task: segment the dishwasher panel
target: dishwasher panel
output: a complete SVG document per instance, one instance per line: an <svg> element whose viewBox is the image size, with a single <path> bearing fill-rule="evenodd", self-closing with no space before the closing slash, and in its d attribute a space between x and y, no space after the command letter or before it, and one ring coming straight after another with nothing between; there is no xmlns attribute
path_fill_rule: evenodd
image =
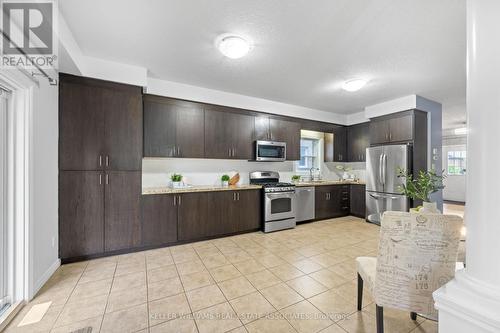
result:
<svg viewBox="0 0 500 333"><path fill-rule="evenodd" d="M296 215L296 222L311 220L315 219L315 191L314 187L298 187L297 185L295 193L295 201L296 207L295 211Z"/></svg>

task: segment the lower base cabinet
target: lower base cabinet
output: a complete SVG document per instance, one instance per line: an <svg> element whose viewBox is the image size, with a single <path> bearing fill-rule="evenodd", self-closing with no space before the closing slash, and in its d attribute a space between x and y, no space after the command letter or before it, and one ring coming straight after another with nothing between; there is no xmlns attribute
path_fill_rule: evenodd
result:
<svg viewBox="0 0 500 333"><path fill-rule="evenodd" d="M366 189L365 185L359 184L350 184L350 214L354 216L362 218L366 218Z"/></svg>
<svg viewBox="0 0 500 333"><path fill-rule="evenodd" d="M177 241L177 224L178 214L176 205L177 195L161 194L157 194L155 195L144 195L142 198L142 244L145 246L157 246L172 243Z"/></svg>
<svg viewBox="0 0 500 333"><path fill-rule="evenodd" d="M178 211L178 240L182 241L198 239L209 235L210 227L210 223L206 223L210 220L208 216L208 199L209 193L185 193L177 195L177 199L176 203Z"/></svg>
<svg viewBox="0 0 500 333"><path fill-rule="evenodd" d="M325 219L345 216L349 214L349 185L324 185L315 187L315 219Z"/></svg>

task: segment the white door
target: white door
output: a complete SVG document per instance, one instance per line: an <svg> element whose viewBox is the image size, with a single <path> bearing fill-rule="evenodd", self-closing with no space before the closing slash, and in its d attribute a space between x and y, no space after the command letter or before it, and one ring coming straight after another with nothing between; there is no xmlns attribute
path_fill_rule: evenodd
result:
<svg viewBox="0 0 500 333"><path fill-rule="evenodd" d="M7 209L6 201L7 197L6 189L7 150L7 110L8 104L7 93L0 88L0 314L10 305L11 299L9 291L9 262L10 256L8 244L8 230L6 209Z"/></svg>

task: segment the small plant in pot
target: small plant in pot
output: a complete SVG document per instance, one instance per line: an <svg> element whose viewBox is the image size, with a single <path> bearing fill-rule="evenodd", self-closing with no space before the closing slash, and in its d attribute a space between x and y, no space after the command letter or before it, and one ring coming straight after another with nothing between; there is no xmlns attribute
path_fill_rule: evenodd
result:
<svg viewBox="0 0 500 333"><path fill-rule="evenodd" d="M293 182L299 182L301 180L301 176L299 175L292 175L291 180Z"/></svg>
<svg viewBox="0 0 500 333"><path fill-rule="evenodd" d="M183 176L181 174L177 174L176 173L172 174L170 178L171 178L172 186L174 188L178 188L182 187L182 180Z"/></svg>
<svg viewBox="0 0 500 333"><path fill-rule="evenodd" d="M405 180L404 184L398 187L401 193L414 200L423 200L423 207L418 207L411 210L415 212L434 213L441 213L437 208L436 202L431 202L430 195L444 188L443 181L446 175L438 175L434 170L426 171L419 171L418 176L414 178L414 176L403 169L398 169L397 174L397 178L404 178Z"/></svg>
<svg viewBox="0 0 500 333"><path fill-rule="evenodd" d="M222 184L223 187L227 187L229 186L229 182L230 178L229 175L225 174L221 176L221 180Z"/></svg>

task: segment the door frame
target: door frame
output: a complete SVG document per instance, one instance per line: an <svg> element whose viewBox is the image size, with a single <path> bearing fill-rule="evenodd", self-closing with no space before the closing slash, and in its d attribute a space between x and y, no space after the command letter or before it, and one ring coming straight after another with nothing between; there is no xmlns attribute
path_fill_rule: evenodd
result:
<svg viewBox="0 0 500 333"><path fill-rule="evenodd" d="M34 88L39 84L27 71L20 69L10 69L8 70L0 70L0 85L11 93L8 105L7 134L7 198L6 202L7 210L7 221L10 227L9 239L12 256L9 264L12 285L9 286L12 300L10 308L5 311L0 318L0 332L22 307L33 295L33 241L32 208L31 204L32 198L31 184L33 169L33 116L32 118Z"/></svg>

